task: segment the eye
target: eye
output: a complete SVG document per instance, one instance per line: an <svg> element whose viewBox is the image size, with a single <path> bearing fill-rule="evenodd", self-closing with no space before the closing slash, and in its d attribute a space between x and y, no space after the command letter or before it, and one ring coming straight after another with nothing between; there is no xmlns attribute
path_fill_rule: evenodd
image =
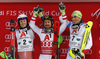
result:
<svg viewBox="0 0 100 59"><path fill-rule="evenodd" d="M21 23L23 22L21 21L20 21Z"/></svg>
<svg viewBox="0 0 100 59"><path fill-rule="evenodd" d="M25 23L25 20L24 21Z"/></svg>
<svg viewBox="0 0 100 59"><path fill-rule="evenodd" d="M76 16L73 17L76 18Z"/></svg>
<svg viewBox="0 0 100 59"><path fill-rule="evenodd" d="M47 22L50 23L50 21Z"/></svg>

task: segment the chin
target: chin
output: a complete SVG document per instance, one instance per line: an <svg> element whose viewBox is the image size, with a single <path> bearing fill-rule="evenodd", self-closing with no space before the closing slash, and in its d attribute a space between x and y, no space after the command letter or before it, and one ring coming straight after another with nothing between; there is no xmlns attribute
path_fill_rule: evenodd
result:
<svg viewBox="0 0 100 59"><path fill-rule="evenodd" d="M74 24L77 24L75 21Z"/></svg>
<svg viewBox="0 0 100 59"><path fill-rule="evenodd" d="M46 27L44 28L48 28L50 27Z"/></svg>

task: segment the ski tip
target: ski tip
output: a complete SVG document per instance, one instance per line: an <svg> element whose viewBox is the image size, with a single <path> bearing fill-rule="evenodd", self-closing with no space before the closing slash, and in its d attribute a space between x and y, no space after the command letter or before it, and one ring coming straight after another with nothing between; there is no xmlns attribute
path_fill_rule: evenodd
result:
<svg viewBox="0 0 100 59"><path fill-rule="evenodd" d="M93 22L92 21L88 21L87 24L93 24Z"/></svg>

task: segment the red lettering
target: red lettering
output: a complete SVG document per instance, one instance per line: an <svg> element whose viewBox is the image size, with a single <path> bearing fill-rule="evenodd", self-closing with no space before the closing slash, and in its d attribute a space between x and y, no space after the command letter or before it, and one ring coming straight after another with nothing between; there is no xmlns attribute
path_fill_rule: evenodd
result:
<svg viewBox="0 0 100 59"><path fill-rule="evenodd" d="M48 39L49 40L50 40L48 35L46 35L44 41Z"/></svg>

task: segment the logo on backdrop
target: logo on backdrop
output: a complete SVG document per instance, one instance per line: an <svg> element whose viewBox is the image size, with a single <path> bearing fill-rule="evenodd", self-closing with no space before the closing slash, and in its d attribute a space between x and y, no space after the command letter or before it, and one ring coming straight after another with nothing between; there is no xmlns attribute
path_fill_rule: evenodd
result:
<svg viewBox="0 0 100 59"><path fill-rule="evenodd" d="M9 48L11 47L5 47L4 50L5 52L9 52ZM16 52L16 47L15 50Z"/></svg>
<svg viewBox="0 0 100 59"><path fill-rule="evenodd" d="M99 59L100 57L100 49L99 51Z"/></svg>
<svg viewBox="0 0 100 59"><path fill-rule="evenodd" d="M7 22L5 23L6 29L10 29L10 22ZM17 26L17 22L14 23L16 24L15 27Z"/></svg>
<svg viewBox="0 0 100 59"><path fill-rule="evenodd" d="M11 39L11 34L6 34L5 37L5 39Z"/></svg>
<svg viewBox="0 0 100 59"><path fill-rule="evenodd" d="M65 42L69 40L69 36L62 35L63 39L63 42L61 43L67 43Z"/></svg>
<svg viewBox="0 0 100 59"><path fill-rule="evenodd" d="M31 10L27 11L21 10L16 11L18 10L8 10L6 11L2 10L1 12L0 10L0 15L1 15L5 16L3 15L10 16L15 16L25 13L23 14L29 15L33 15L33 11ZM53 11L43 11L43 15L49 15L56 16L60 16L60 12L58 10L58 12L55 10L51 10Z"/></svg>
<svg viewBox="0 0 100 59"><path fill-rule="evenodd" d="M90 54L88 55L92 54L92 50L91 49L85 54Z"/></svg>
<svg viewBox="0 0 100 59"><path fill-rule="evenodd" d="M100 36L99 39L100 41Z"/></svg>
<svg viewBox="0 0 100 59"><path fill-rule="evenodd" d="M6 34L5 37L5 42L10 42L11 36L11 34Z"/></svg>
<svg viewBox="0 0 100 59"><path fill-rule="evenodd" d="M91 15L92 17L96 15L96 20L100 15L100 7L95 13L91 13Z"/></svg>
<svg viewBox="0 0 100 59"><path fill-rule="evenodd" d="M43 15L49 15L56 16L60 16L60 12L58 12L54 10L52 11L45 11L44 10Z"/></svg>
<svg viewBox="0 0 100 59"><path fill-rule="evenodd" d="M99 49L99 53L100 55L100 51Z"/></svg>
<svg viewBox="0 0 100 59"><path fill-rule="evenodd" d="M5 52L9 52L9 48L11 47L5 47L4 50Z"/></svg>
<svg viewBox="0 0 100 59"><path fill-rule="evenodd" d="M67 52L68 54L68 49L62 48L61 48L59 52L60 52L60 56L66 56Z"/></svg>
<svg viewBox="0 0 100 59"><path fill-rule="evenodd" d="M99 26L100 28L100 23Z"/></svg>

